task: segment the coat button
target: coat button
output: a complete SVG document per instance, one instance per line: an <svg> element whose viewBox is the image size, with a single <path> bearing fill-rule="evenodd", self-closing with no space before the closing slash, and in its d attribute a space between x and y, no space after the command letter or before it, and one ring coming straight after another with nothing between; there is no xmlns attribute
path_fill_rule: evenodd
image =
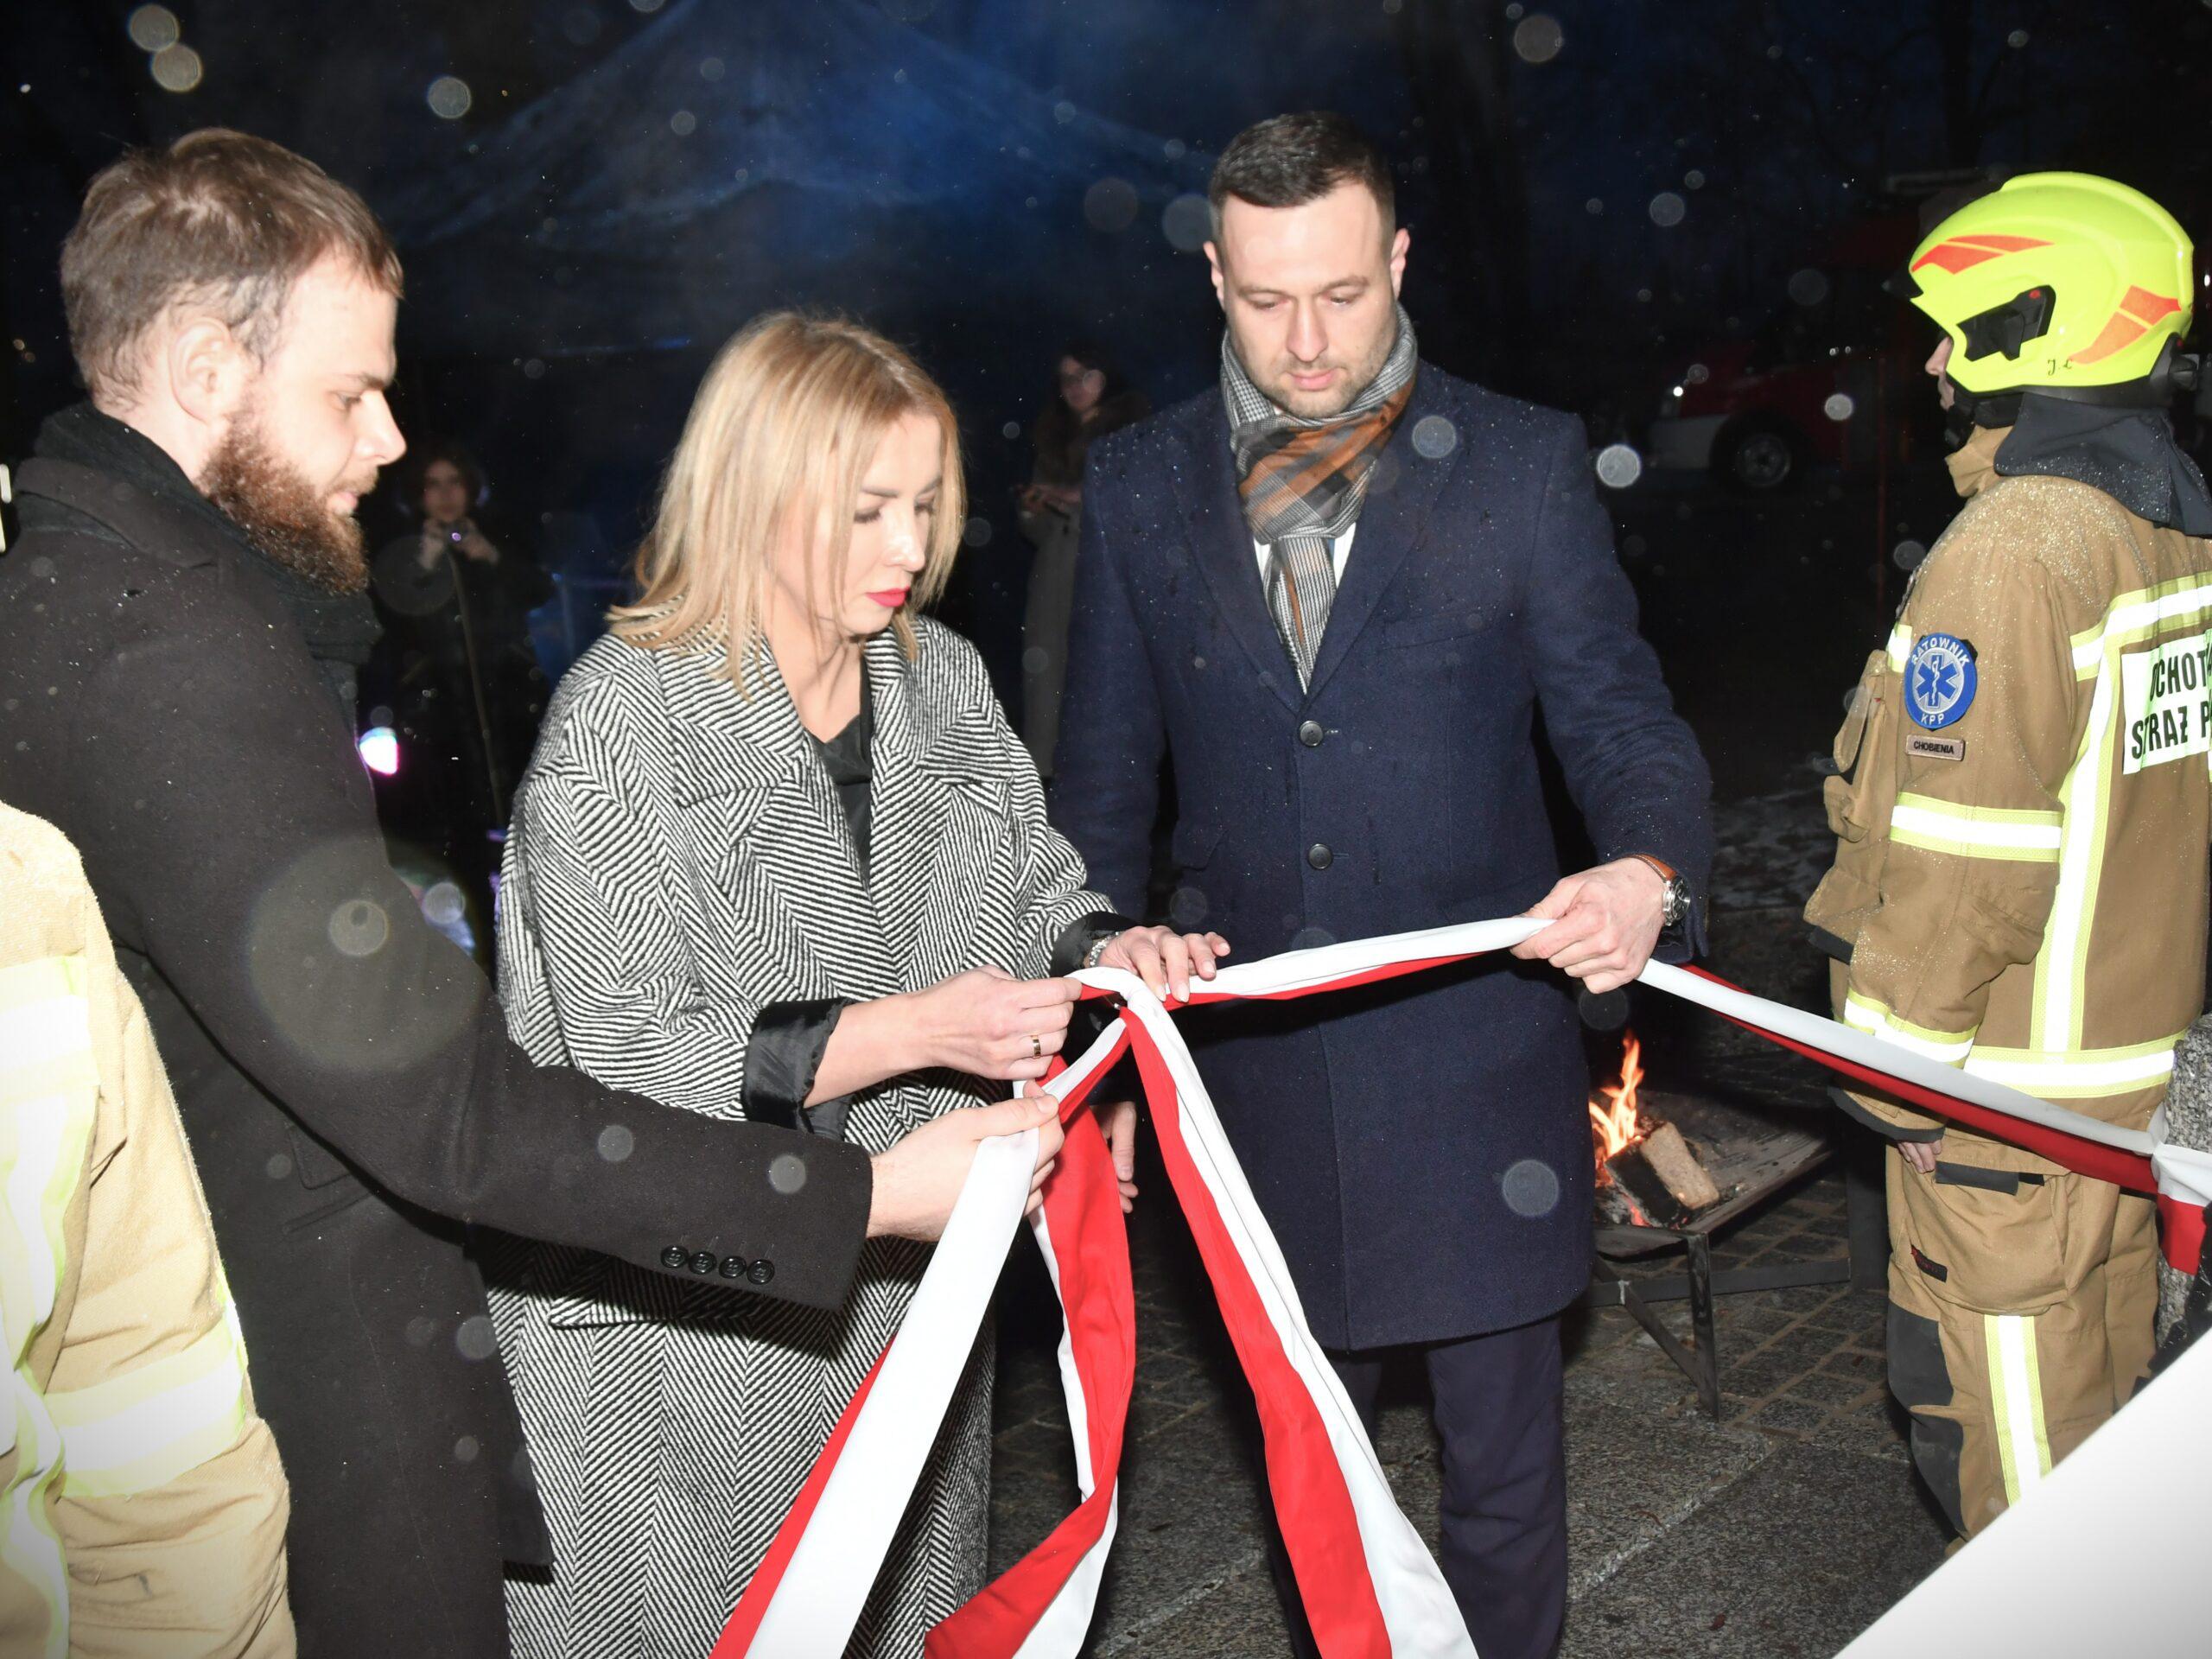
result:
<svg viewBox="0 0 2212 1659"><path fill-rule="evenodd" d="M1325 734L1325 729L1317 721L1308 720L1301 723L1298 730L1298 737L1301 743L1309 747L1318 747L1323 743Z"/></svg>
<svg viewBox="0 0 2212 1659"><path fill-rule="evenodd" d="M1327 869L1333 861L1333 853L1326 844L1317 842L1308 849L1306 861L1311 868L1317 871Z"/></svg>
<svg viewBox="0 0 2212 1659"><path fill-rule="evenodd" d="M722 1258L718 1269L720 1276L727 1280L737 1280L745 1276L748 1265L747 1259L740 1255L732 1255Z"/></svg>
<svg viewBox="0 0 2212 1659"><path fill-rule="evenodd" d="M672 1269L682 1269L689 1263L689 1254L681 1245L670 1245L661 1253L660 1261L664 1267Z"/></svg>
<svg viewBox="0 0 2212 1659"><path fill-rule="evenodd" d="M713 1273L717 1266L717 1259L711 1252L700 1251L690 1258L690 1268L695 1274L702 1275Z"/></svg>
<svg viewBox="0 0 2212 1659"><path fill-rule="evenodd" d="M754 1261L748 1268L746 1275L749 1281L756 1286L767 1284L773 1278L774 1271L772 1263L770 1260L764 1258Z"/></svg>

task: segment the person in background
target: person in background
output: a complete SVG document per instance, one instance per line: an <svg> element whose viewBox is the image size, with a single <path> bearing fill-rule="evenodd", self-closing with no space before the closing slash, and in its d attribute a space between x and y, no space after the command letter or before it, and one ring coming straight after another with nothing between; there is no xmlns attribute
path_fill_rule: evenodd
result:
<svg viewBox="0 0 2212 1659"><path fill-rule="evenodd" d="M60 1659L289 1659L296 1643L284 1584L288 1485L269 1427L256 1413L247 1359L191 1153L143 1008L121 970L76 852L53 825L0 804L0 1323L12 1385L0 1465L0 1654Z"/></svg>
<svg viewBox="0 0 2212 1659"><path fill-rule="evenodd" d="M1023 738L1042 776L1052 778L1066 667L1066 650L1078 546L1084 470L1090 446L1103 435L1144 417L1151 410L1145 394L1125 385L1103 351L1080 342L1064 351L1058 364L1056 391L1031 429L1036 457L1033 480L1019 494L1020 525L1036 550L1030 573L1024 626Z"/></svg>
<svg viewBox="0 0 2212 1659"><path fill-rule="evenodd" d="M91 398L48 419L16 482L23 531L0 567L0 798L60 826L74 843L174 1077L255 1366L257 1399L283 1451L295 1498L287 1572L302 1645L321 1658L482 1659L506 1649L501 1562L546 1563L544 1522L467 1230L478 1224L616 1256L671 1282L737 1271L766 1300L839 1307L868 1236L938 1236L983 1138L1038 1128L1041 1160L1057 1146L1057 1118L1024 1100L941 1116L880 1152L760 1123L718 1122L532 1061L512 1040L482 974L428 925L389 864L355 741L354 647L374 632L358 503L405 448L387 405L402 270L389 238L358 195L297 155L249 135L210 129L119 160L95 177L61 258L71 345Z"/></svg>
<svg viewBox="0 0 2212 1659"><path fill-rule="evenodd" d="M512 536L493 540L477 517L487 495L483 473L467 450L449 442L431 445L414 462L406 494L420 530L388 543L374 562L372 588L385 627L372 669L378 681L364 696L388 709L399 741L400 770L380 793L397 805L397 826L426 842L467 883L488 915L489 877L498 863L491 833L503 830L550 692L531 641L529 615L554 594L550 579Z"/></svg>
<svg viewBox="0 0 2212 1659"><path fill-rule="evenodd" d="M905 353L858 326L779 312L757 319L722 349L696 396L637 568L640 596L563 678L520 797L507 851L499 932L501 994L514 1034L531 1055L715 1118L798 1127L816 1144L872 1149L1046 1071L1066 1038L1077 987L1064 976L1089 957L1181 991L1228 949L1223 940L1131 927L1084 886L1083 863L1047 822L1036 771L1006 724L974 647L920 612L944 588L965 517L955 418L941 391ZM546 1501L556 1562L550 1581L516 1580L509 1595L518 1651L528 1659L707 1652L840 1415L904 1314L930 1250L887 1239L866 1247L850 1293L836 1310L787 1310L750 1294L766 1278L725 1270L673 1294L634 1267L593 1252L523 1245L494 1261L494 1306ZM990 1465L988 1342L981 1343L849 1651L878 1659L920 1655L928 1630L982 1586ZM1102 1114L1128 1200L1135 1112L1127 1103Z"/></svg>

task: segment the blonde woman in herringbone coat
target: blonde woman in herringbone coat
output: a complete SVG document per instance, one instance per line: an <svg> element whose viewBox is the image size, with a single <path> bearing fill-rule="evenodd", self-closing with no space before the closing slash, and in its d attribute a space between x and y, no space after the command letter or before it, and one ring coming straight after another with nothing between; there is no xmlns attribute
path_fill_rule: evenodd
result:
<svg viewBox="0 0 2212 1659"><path fill-rule="evenodd" d="M772 1120L877 1149L926 1120L1041 1077L1065 1039L1077 988L1061 975L1089 960L1128 967L1165 989L1211 973L1224 941L1132 927L1085 887L1082 862L1046 821L1034 766L1001 716L972 647L917 612L942 588L963 520L955 421L941 391L899 350L856 326L777 314L760 320L723 349L695 403L639 564L642 597L576 664L556 695L514 814L499 932L502 995L515 1035L534 1056L710 1116ZM497 1262L494 1305L555 1539L552 1578L510 1586L515 1645L524 1656L697 1655L710 1645L840 1413L902 1316L929 1247L884 1237L868 1245L851 1295L835 1313L785 1307L752 1293L768 1266L699 1254L690 1287L586 1252L518 1244ZM989 1464L989 1351L981 1344L853 1641L856 1655L918 1655L928 1628L981 1587ZM1116 1108L1109 1129L1125 1180L1130 1167L1133 1113Z"/></svg>

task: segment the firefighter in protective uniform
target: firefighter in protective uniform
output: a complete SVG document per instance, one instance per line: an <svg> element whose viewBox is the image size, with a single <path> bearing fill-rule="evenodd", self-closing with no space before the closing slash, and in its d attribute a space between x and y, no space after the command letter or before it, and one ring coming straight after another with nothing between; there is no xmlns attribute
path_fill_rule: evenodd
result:
<svg viewBox="0 0 2212 1659"><path fill-rule="evenodd" d="M1894 632L1871 656L1837 742L1825 800L1837 852L1805 915L1830 957L1837 1017L1888 1042L2107 1121L2145 1128L2162 1102L2177 1040L2202 1007L2208 894L2208 750L2212 750L2212 495L2173 439L2164 407L2197 367L2177 350L2192 315L2192 245L2171 216L2141 194L2100 177L2055 173L2019 176L1946 217L1916 247L1902 288L1944 334L1928 367L1972 434L1948 462L1965 507L1912 577ZM1980 1530L2126 1400L2152 1354L2156 1240L2152 1201L1875 1095L1841 1102L1889 1138L1889 1381L1910 1415L1914 1459L1963 1536Z"/></svg>
<svg viewBox="0 0 2212 1659"><path fill-rule="evenodd" d="M298 1648L286 1592L288 1485L269 1427L256 1412L242 1340L183 1125L138 998L120 969L76 851L52 825L0 804L0 1328L7 1344L0 1431L0 1655L22 1659L292 1659Z"/></svg>

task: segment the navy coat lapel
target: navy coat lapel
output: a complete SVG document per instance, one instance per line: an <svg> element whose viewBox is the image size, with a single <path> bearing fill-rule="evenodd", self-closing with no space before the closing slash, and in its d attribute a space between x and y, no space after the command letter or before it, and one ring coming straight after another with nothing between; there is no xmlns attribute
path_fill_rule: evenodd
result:
<svg viewBox="0 0 2212 1659"><path fill-rule="evenodd" d="M1359 518L1357 532L1307 687L1307 696L1318 694L1344 660L1382 596L1425 531L1430 512L1468 435L1459 434L1439 411L1437 397L1429 390L1437 378L1424 367L1417 378L1414 395L1380 459ZM1427 447L1444 450L1433 459L1422 454L1414 440L1421 422L1430 418L1443 423L1427 429L1440 441L1450 431L1450 446L1432 441Z"/></svg>
<svg viewBox="0 0 2212 1659"><path fill-rule="evenodd" d="M1181 435L1191 454L1187 466L1173 469L1184 508L1192 552L1227 627L1249 654L1262 679L1289 709L1295 709L1301 701L1296 673L1267 606L1251 536L1237 493L1225 410L1217 397L1202 404L1197 417L1184 427Z"/></svg>

